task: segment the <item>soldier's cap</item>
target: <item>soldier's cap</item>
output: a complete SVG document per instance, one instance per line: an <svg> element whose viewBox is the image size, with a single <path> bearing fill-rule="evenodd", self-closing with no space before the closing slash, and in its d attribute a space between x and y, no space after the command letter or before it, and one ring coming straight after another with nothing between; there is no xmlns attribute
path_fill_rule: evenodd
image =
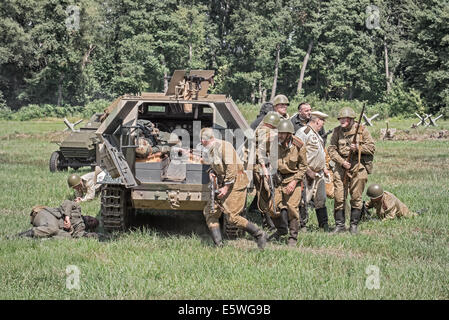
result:
<svg viewBox="0 0 449 320"><path fill-rule="evenodd" d="M310 116L315 116L323 120L324 120L329 117L328 116L328 115L322 112L318 111L314 111L310 113Z"/></svg>

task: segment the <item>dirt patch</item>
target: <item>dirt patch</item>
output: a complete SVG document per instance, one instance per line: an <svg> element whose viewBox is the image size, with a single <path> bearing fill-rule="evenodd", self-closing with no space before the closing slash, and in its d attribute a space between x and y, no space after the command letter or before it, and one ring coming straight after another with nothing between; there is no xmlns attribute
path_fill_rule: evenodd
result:
<svg viewBox="0 0 449 320"><path fill-rule="evenodd" d="M398 130L394 133L393 137L386 138L383 140L406 141L415 141L436 140L445 140L449 139L449 130L433 130L428 132L422 133L416 132L416 130L411 129L409 130Z"/></svg>

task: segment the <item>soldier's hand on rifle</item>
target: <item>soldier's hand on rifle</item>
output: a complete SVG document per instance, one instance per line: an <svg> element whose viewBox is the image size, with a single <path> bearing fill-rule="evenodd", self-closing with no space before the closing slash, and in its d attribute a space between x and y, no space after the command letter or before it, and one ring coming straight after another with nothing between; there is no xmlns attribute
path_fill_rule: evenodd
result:
<svg viewBox="0 0 449 320"><path fill-rule="evenodd" d="M288 195L290 195L295 189L297 184L297 180L292 180L287 186L285 190Z"/></svg>
<svg viewBox="0 0 449 320"><path fill-rule="evenodd" d="M264 166L262 166L263 175L266 176L270 175L269 174L268 169Z"/></svg>
<svg viewBox="0 0 449 320"><path fill-rule="evenodd" d="M325 167L323 170L324 174L326 177L330 177L330 174L329 169L328 171Z"/></svg>
<svg viewBox="0 0 449 320"><path fill-rule="evenodd" d="M309 168L308 168L306 172L307 176L311 179L316 179L316 175L317 175L314 171Z"/></svg>
<svg viewBox="0 0 449 320"><path fill-rule="evenodd" d="M359 147L358 143L354 144L353 142L350 146L351 151L355 152L358 151Z"/></svg>
<svg viewBox="0 0 449 320"><path fill-rule="evenodd" d="M229 185L225 185L225 186L219 189L219 194L216 196L220 199L222 199L227 194L229 189Z"/></svg>
<svg viewBox="0 0 449 320"><path fill-rule="evenodd" d="M346 169L350 169L351 168L351 164L347 161L346 161L341 165Z"/></svg>

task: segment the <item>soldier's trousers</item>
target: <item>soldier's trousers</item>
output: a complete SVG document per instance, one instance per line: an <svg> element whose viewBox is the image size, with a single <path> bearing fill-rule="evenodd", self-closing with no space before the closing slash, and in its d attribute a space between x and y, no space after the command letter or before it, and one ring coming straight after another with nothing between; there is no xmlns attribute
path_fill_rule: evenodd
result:
<svg viewBox="0 0 449 320"><path fill-rule="evenodd" d="M46 237L65 238L71 238L71 233L64 231L61 227L62 222L50 213L43 210L41 212L37 213L33 220L32 225L33 223L33 228L34 237L42 238Z"/></svg>
<svg viewBox="0 0 449 320"><path fill-rule="evenodd" d="M273 213L271 201L270 202L269 211L271 218L276 218L280 216L280 211L283 209L287 209L289 218L289 221L293 219L299 219L299 204L301 200L301 192L300 181L292 193L288 195L285 190L288 184L281 184L280 186L276 187L275 194L276 213Z"/></svg>
<svg viewBox="0 0 449 320"><path fill-rule="evenodd" d="M308 177L303 180L307 182L306 189L306 197L307 202L309 202L313 199L315 209L317 209L324 208L326 204L326 197L325 180L324 176L323 176L313 180L309 178Z"/></svg>
<svg viewBox="0 0 449 320"><path fill-rule="evenodd" d="M227 195L223 199L214 201L214 208L215 209L211 210L211 200L209 200L203 211L206 221L206 223L209 229L219 227L219 219L223 213L228 215L229 221L230 223L235 225L240 228L246 228L249 221L240 215L244 208L246 200L247 189L235 190L232 186Z"/></svg>
<svg viewBox="0 0 449 320"><path fill-rule="evenodd" d="M258 170L254 170L253 179L254 177L254 186L256 190L256 194L258 203L257 202L258 210L259 208L262 212L262 213L266 212L268 207L270 203L270 198L271 196L265 185L267 184L263 177L259 172Z"/></svg>
<svg viewBox="0 0 449 320"><path fill-rule="evenodd" d="M350 200L351 208L358 209L362 209L363 202L362 199L363 192L368 178L368 174L364 166L361 164L358 170L353 170L351 169L349 173L352 177L348 177L347 180L348 196L350 196ZM344 210L344 186L343 188L344 168L337 164L334 173L334 211Z"/></svg>

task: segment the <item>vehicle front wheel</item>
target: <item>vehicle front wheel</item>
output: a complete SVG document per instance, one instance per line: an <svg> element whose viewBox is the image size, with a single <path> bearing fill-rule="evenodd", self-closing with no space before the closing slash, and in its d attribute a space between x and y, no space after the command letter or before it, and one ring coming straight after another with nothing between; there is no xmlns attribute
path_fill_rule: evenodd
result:
<svg viewBox="0 0 449 320"><path fill-rule="evenodd" d="M68 169L66 165L64 165L64 156L58 151L54 151L56 152L53 152L50 158L49 164L49 168L50 172L63 171Z"/></svg>

